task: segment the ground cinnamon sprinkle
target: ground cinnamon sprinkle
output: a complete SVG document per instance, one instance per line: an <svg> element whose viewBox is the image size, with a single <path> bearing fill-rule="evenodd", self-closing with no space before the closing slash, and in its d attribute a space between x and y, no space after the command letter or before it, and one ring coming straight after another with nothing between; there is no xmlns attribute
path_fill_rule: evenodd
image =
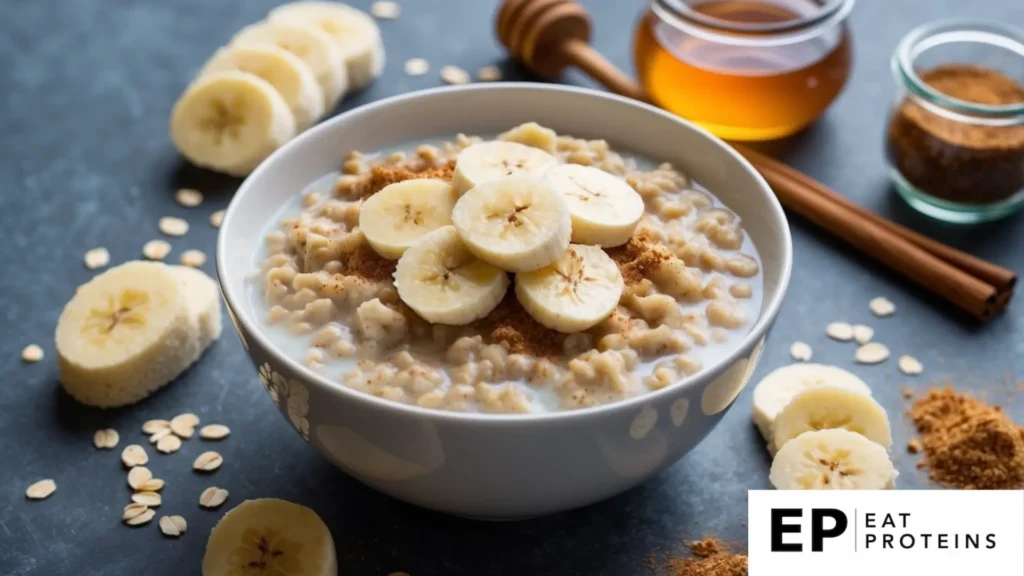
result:
<svg viewBox="0 0 1024 576"><path fill-rule="evenodd" d="M625 245L607 250L607 252L617 264L623 277L624 283L628 286L635 285L650 275L673 256L670 251L654 241L646 231L640 230Z"/></svg>
<svg viewBox="0 0 1024 576"><path fill-rule="evenodd" d="M925 458L921 465L928 470L932 480L949 487L965 489L1024 489L1024 427L1018 426L997 406L992 406L973 396L958 393L951 387L932 389L913 404L908 413L920 432Z"/></svg>
<svg viewBox="0 0 1024 576"><path fill-rule="evenodd" d="M562 354L564 341L567 335L545 327L532 318L521 306L513 290L509 290L502 302L485 318L479 321L481 330L489 333L490 341L497 343L505 342L509 347L509 354L526 354L538 357L550 357Z"/></svg>
<svg viewBox="0 0 1024 576"><path fill-rule="evenodd" d="M371 168L367 188L363 194L364 198L370 196L391 184L413 179L438 179L450 181L454 172L456 160L452 159L445 164L437 167L429 168L417 172L404 167L394 166L375 166Z"/></svg>
<svg viewBox="0 0 1024 576"><path fill-rule="evenodd" d="M342 264L342 274L358 276L373 282L382 282L392 278L398 261L385 259L379 255L365 242L361 242L357 248L351 251L339 253L337 260Z"/></svg>
<svg viewBox="0 0 1024 576"><path fill-rule="evenodd" d="M695 557L684 559L673 559L669 561L672 576L748 576L748 559L746 555L736 554L730 554L726 545L717 539L705 537L704 539L689 543Z"/></svg>

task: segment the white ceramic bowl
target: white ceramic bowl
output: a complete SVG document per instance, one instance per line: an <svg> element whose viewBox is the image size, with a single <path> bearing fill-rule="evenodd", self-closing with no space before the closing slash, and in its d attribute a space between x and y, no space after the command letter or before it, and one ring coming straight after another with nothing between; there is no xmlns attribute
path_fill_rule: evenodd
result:
<svg viewBox="0 0 1024 576"><path fill-rule="evenodd" d="M589 90L554 85L505 83L432 89L391 98L352 110L309 130L272 155L241 186L229 206L219 234L216 265L230 315L263 384L286 417L307 441L345 472L380 491L410 503L463 516L493 519L530 517L583 506L627 490L680 459L713 429L748 381L786 290L791 270L791 241L784 213L766 183L747 162L718 139L696 126L655 108L620 97ZM352 149L371 151L431 137L452 137L455 133L492 134L530 120L574 136L605 139L618 149L673 163L708 188L740 216L763 261L764 295L761 313L740 345L725 359L670 387L619 403L581 410L531 416L451 413L403 405L366 395L324 378L279 351L261 331L246 294L267 225L280 207L316 178L338 169L343 155Z"/></svg>

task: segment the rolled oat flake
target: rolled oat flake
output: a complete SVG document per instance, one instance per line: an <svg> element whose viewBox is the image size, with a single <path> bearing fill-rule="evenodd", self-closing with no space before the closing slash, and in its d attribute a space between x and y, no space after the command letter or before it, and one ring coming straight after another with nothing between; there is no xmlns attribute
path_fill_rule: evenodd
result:
<svg viewBox="0 0 1024 576"><path fill-rule="evenodd" d="M26 496L30 499L39 500L47 498L55 492L56 488L55 480L49 479L45 479L36 482L29 486L26 491Z"/></svg>
<svg viewBox="0 0 1024 576"><path fill-rule="evenodd" d="M875 342L866 344L858 348L855 354L855 358L856 362L864 364L875 364L883 362L889 357L890 353L889 349L885 345Z"/></svg>

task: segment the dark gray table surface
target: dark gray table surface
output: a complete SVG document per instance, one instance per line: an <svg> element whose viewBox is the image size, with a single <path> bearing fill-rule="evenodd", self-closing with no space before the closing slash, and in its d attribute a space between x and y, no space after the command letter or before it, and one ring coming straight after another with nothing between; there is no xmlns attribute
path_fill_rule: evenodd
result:
<svg viewBox="0 0 1024 576"><path fill-rule="evenodd" d="M767 487L768 458L750 422L751 392L746 389L719 427L683 461L629 493L580 510L520 523L478 523L420 510L377 494L340 473L302 442L269 402L231 329L181 381L135 407L105 412L80 406L58 390L52 332L64 302L93 274L81 264L85 249L108 246L114 263L139 257L142 243L158 236L157 219L168 214L189 219L193 230L172 242L175 259L183 249L199 248L213 255L216 232L207 222L208 214L226 206L239 181L192 169L179 159L166 134L171 104L207 56L239 28L262 17L274 0L77 0L73 2L2 0L0 4L0 244L0 367L0 575L59 575L198 574L207 534L225 509L247 498L275 496L311 506L324 518L336 539L341 574L384 575L396 570L413 574L647 574L646 559L680 552L683 540L713 534L742 546L746 533L746 490ZM942 378L985 391L1024 422L1024 394L1013 399L1013 379L1024 376L1024 306L1019 301L993 323L980 327L794 217L795 270L787 299L765 352L757 374L789 362L788 346L797 338L814 345L815 359L849 368L869 382L892 415L901 488L932 487L902 448L912 435L899 387L922 387ZM900 37L915 25L938 17L979 15L1008 22L1024 23L1024 4L1016 0L861 1L852 18L856 70L846 91L820 123L778 148L780 157L869 207L939 239L1018 270L1024 270L1024 217L968 228L941 225L909 211L887 186L880 145L885 118L894 94L887 58ZM438 69L452 63L469 70L504 60L491 34L494 0L404 0L400 19L381 23L389 60L384 76L364 93L346 99L339 112L382 97L439 85ZM187 411L230 426L234 434L220 446L226 464L211 479L190 473L190 461L207 446L197 440L186 442L178 455L153 455L149 468L168 481L160 514L184 514L189 531L177 542L163 538L155 525L130 530L118 521L128 495L117 451L101 452L91 447L92 432L108 425L121 431L121 446L140 439L141 422ZM838 319L871 324L895 354L912 353L924 363L927 373L914 379L900 375L894 359L873 368L853 365L853 346L827 340L824 325ZM617 64L631 70L630 35L642 1L589 0L599 49ZM219 512L198 509L197 494L212 483L230 490L229 504ZM25 500L25 487L45 477L57 479L58 491L42 503ZM174 203L174 190L189 185L208 193L203 206L188 210ZM895 317L875 320L867 309L868 300L883 294L899 306ZM410 57L426 57L433 67L427 77L406 77L401 64ZM19 351L30 342L41 344L48 356L37 365L22 364ZM508 78L530 78L513 64L502 64ZM565 81L588 84L580 75L568 74Z"/></svg>

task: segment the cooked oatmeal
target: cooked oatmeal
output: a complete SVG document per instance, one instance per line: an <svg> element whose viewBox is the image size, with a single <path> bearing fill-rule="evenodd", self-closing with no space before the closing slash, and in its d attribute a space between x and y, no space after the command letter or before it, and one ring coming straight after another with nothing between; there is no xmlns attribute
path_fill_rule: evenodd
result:
<svg viewBox="0 0 1024 576"><path fill-rule="evenodd" d="M750 328L761 307L760 261L737 216L675 167L617 153L604 140L582 140L527 123L494 139L521 143L552 155L552 166L575 164L599 169L625 183L642 199L643 212L625 244L595 248L577 243L578 220L573 212L573 242L550 268L563 275L558 266L572 266L576 253L599 257L619 295L589 328L574 333L552 329L554 320L524 307L518 288L532 272L507 273L504 267L493 277L479 314L458 316L459 326L426 320L435 316L399 290L411 290L406 281L395 284L396 261L377 254L410 256L429 242L412 239L407 244L382 250L364 219L365 234L359 226L361 208L371 198L398 183L424 178L452 182L456 190L474 185L455 170L460 152L485 140L460 134L454 140L425 143L396 151L376 153L350 151L341 161L340 172L315 182L282 211L257 258L260 274L251 294L254 310L265 319L269 336L283 351L313 369L356 390L398 402L442 410L511 413L549 412L611 403L672 385L730 352ZM406 205L406 219L450 222L450 216L410 214ZM480 282L483 274L475 268L464 282ZM539 166L529 177L543 179L548 166ZM402 244L402 230L396 230L390 244ZM475 261L476 250L458 257ZM459 237L449 224L447 236ZM429 238L445 235L435 229Z"/></svg>

